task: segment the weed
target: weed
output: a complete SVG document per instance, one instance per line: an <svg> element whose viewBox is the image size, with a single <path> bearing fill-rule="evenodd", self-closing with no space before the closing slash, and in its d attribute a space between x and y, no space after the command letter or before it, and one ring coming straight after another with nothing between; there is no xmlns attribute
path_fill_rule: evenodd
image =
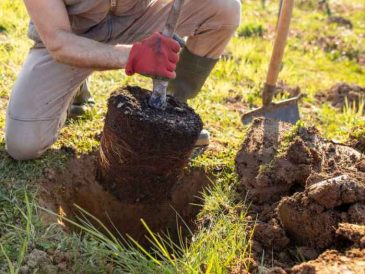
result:
<svg viewBox="0 0 365 274"><path fill-rule="evenodd" d="M240 27L237 31L237 33L238 37L242 37L247 38L255 36L260 37L261 37L264 35L265 31L264 27L260 24L258 25L251 23L250 24L246 24L241 26Z"/></svg>

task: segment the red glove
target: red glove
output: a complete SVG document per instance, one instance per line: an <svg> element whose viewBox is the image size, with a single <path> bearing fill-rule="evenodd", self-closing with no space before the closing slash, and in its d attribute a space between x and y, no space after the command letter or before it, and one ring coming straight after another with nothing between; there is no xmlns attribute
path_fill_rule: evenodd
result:
<svg viewBox="0 0 365 274"><path fill-rule="evenodd" d="M159 33L155 33L144 40L141 41L134 44L131 50L125 70L127 75L132 75L136 73L148 76L167 78L171 79L176 77L175 69L179 58L180 45L174 40L166 37Z"/></svg>

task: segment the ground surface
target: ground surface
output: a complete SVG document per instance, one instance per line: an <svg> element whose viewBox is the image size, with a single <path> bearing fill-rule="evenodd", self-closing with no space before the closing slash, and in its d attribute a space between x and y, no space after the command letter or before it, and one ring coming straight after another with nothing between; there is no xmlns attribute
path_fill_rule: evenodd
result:
<svg viewBox="0 0 365 274"><path fill-rule="evenodd" d="M252 217L252 211L261 212L261 218L269 218L273 207L255 203L249 207L251 197L245 195L236 173L234 161L248 130L240 124L240 112L256 107L260 104L259 94L264 80L269 58L277 8L277 1L244 1L242 25L200 95L189 103L199 114L212 135L212 145L204 154L191 162L191 166L215 175L213 183L198 200L200 212L196 219L196 226L189 245L172 246L165 238L155 238L156 251L145 252L135 245L129 247L101 235L88 222L80 222L87 233L67 232L58 224L44 224L40 217L50 216L40 208L42 191L38 189L41 183L57 174L67 174L68 166L98 148L106 110L107 98L114 89L128 84L151 88L151 79L139 77L126 77L120 72L95 73L91 80L91 88L97 102L95 109L82 119L69 121L61 133L60 139L42 159L25 163L14 162L7 156L3 137L5 120L5 111L13 84L31 43L25 36L28 19L22 1L0 1L0 255L0 273L34 273L103 273L115 271L137 273L244 273L250 270L266 272L274 265L268 257L283 260L283 268L307 261L311 261L294 269L300 273L328 273L323 263L349 262L348 267L362 267L361 260L363 254L361 242L350 250L345 250L329 251L317 259L321 252L293 240L296 228L291 228L292 234L287 234L279 221L256 221L256 217ZM292 30L281 76L279 99L295 94L300 91L306 95L301 104L304 123L309 127L312 123L318 128L320 136L333 139L337 142L349 142L362 151L365 147L364 106L361 97L361 89L342 91L339 97L334 86L343 83L365 87L365 20L364 15L365 3L361 0L329 0L333 16L340 16L351 21L352 29L348 21L333 17L329 19L324 8L311 1L296 1ZM281 182L275 190L281 191L269 198L280 199L283 194L293 196L281 202L291 209L308 198L309 191L305 190L306 184L296 182L308 175L296 173L297 178L285 178L291 187ZM323 215L333 211L346 216L361 217L363 208L358 205L352 211L346 206L316 205L323 208ZM327 239L332 239L333 235L350 235L350 242L357 241L359 233L344 233L340 226ZM343 98L343 92L348 92L355 103L352 107ZM252 228L255 222L257 232L254 241L250 241ZM357 162L355 170L363 172L364 165ZM261 236L268 244L267 248L256 239ZM252 258L261 252L262 260L254 262ZM308 166L306 159L298 156L301 165ZM308 182L317 182L318 178L314 174ZM277 250L270 247L271 243L278 243ZM261 170L264 174L268 169L264 166ZM256 199L264 197L260 191ZM320 195L320 189L311 193ZM264 9L261 2L268 2ZM351 263L355 257L357 263ZM354 274L358 268L352 268ZM304 148L298 143L299 149Z"/></svg>

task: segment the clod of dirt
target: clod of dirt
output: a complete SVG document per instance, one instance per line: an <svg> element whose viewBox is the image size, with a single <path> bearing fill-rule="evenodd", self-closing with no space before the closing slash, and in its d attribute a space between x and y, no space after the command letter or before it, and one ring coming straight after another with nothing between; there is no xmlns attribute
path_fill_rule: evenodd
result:
<svg viewBox="0 0 365 274"><path fill-rule="evenodd" d="M277 199L289 189L286 185L278 185L267 181L263 182L256 179L259 174L261 165L263 167L268 166L273 159L280 142L282 141L283 137L282 132L287 132L291 129L289 124L275 122L267 119L256 119L247 134L241 149L237 155L235 162L236 162L236 169L239 176L242 187L254 201L258 201L267 202L273 199Z"/></svg>
<svg viewBox="0 0 365 274"><path fill-rule="evenodd" d="M66 169L58 171L51 175L42 183L41 202L42 206L69 218L80 216L80 212L75 208L75 204L90 213L104 224L111 231L117 235L122 235L123 237L127 234L144 245L148 245L145 236L147 232L141 222L142 218L153 232L165 232L169 230L172 237L176 236L177 220L184 231L185 227L177 217L177 212L191 229L194 229L195 216L199 211L199 207L195 204L199 204L200 200L199 196L204 189L211 182L207 175L202 170L196 169L189 171L184 171L180 178L175 182L169 199L162 199L153 203L143 203L122 201L103 188L96 179L96 170L97 158L96 153L73 158ZM67 226L67 221L63 221Z"/></svg>
<svg viewBox="0 0 365 274"><path fill-rule="evenodd" d="M167 107L164 111L151 108L148 103L151 92L137 87L125 87L114 92L108 102L108 109L100 149L98 164L98 178L101 184L111 193L124 202L139 202L152 203L170 198L172 189L183 169L187 164L192 151L202 129L202 122L200 118L190 107L171 96L167 96Z"/></svg>
<svg viewBox="0 0 365 274"><path fill-rule="evenodd" d="M315 128L293 127L287 124L270 120L259 119L254 122L249 131L243 144L241 149L236 158L236 167L243 188L253 200L256 203L263 203L274 202L296 190L302 189L306 186L328 178L332 178L340 174L351 174L355 172L352 167L362 159L361 154L354 149L327 141L320 137L318 132Z"/></svg>
<svg viewBox="0 0 365 274"><path fill-rule="evenodd" d="M341 176L332 179L326 180L316 184L312 185L307 189L307 193L308 197L312 199L317 203L327 209L333 208L345 204L353 204L357 202L365 202L365 185L347 176Z"/></svg>
<svg viewBox="0 0 365 274"><path fill-rule="evenodd" d="M297 274L341 274L348 273L365 274L365 249L362 250L358 249L353 249L348 251L344 255L335 250L325 251L320 257L315 260L304 263L293 267L290 273Z"/></svg>
<svg viewBox="0 0 365 274"><path fill-rule="evenodd" d="M341 239L345 239L351 241L353 247L364 248L365 248L365 226L363 225L358 225L346 223L341 223L336 231L336 236Z"/></svg>
<svg viewBox="0 0 365 274"><path fill-rule="evenodd" d="M257 222L254 229L255 231L253 238L263 246L267 248L273 248L273 249L278 251L285 247L289 244L289 240L286 235L285 232L282 227L279 226L279 224L273 224L261 222Z"/></svg>
<svg viewBox="0 0 365 274"><path fill-rule="evenodd" d="M364 205L365 199L365 185L347 176L343 176L314 184L309 187L303 192L297 193L290 197L283 198L277 208L280 221L285 229L294 241L299 244L306 244L318 248L325 248L330 246L334 243L336 234L336 229L339 223L349 221L353 218L349 209L351 205Z"/></svg>
<svg viewBox="0 0 365 274"><path fill-rule="evenodd" d="M340 83L331 87L327 93L326 91L327 97L327 101L331 102L332 106L337 108L342 109L346 106L346 101L348 104L348 106L355 106L357 110L358 109L365 96L365 87L363 87L356 85L352 85L345 83Z"/></svg>
<svg viewBox="0 0 365 274"><path fill-rule="evenodd" d="M297 247L297 252L300 256L306 260L311 260L316 259L319 255L318 251L316 249L306 246L300 246L302 247Z"/></svg>

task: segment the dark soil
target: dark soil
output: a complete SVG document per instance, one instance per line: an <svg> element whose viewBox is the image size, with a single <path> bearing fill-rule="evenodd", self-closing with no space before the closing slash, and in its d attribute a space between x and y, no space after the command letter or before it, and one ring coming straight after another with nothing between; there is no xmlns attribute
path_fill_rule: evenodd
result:
<svg viewBox="0 0 365 274"><path fill-rule="evenodd" d="M352 147L360 152L365 154L365 131L364 127L360 126L359 126L357 127L356 127L351 130L348 142L348 145ZM358 168L363 170L365 173L365 160L359 163L358 164Z"/></svg>
<svg viewBox="0 0 365 274"><path fill-rule="evenodd" d="M336 24L340 26L342 26L346 28L351 29L353 28L353 24L352 24L351 20L345 18L340 16L332 16L328 18L328 22L332 24Z"/></svg>
<svg viewBox="0 0 365 274"><path fill-rule="evenodd" d="M334 248L338 250L336 256L343 258L351 255L345 254L352 248L364 248L360 231L365 230L365 175L364 156L352 148L323 139L315 128L308 128L290 125L271 120L257 119L252 125L246 136L241 150L236 157L236 167L240 180L240 191L243 197L251 198L252 204L247 219L252 223L257 220L252 245L254 256L259 266L263 257L264 264L271 267L266 268L267 273L292 273L291 267L303 260L314 260L324 251L328 248ZM350 232L349 227L356 228L356 233ZM317 260L322 261L327 259L324 255ZM292 272L296 273L318 273L316 272ZM347 227L340 224L348 223ZM258 267L255 271L262 271ZM273 265L277 268L270 269Z"/></svg>
<svg viewBox="0 0 365 274"><path fill-rule="evenodd" d="M338 83L330 88L329 90L318 94L317 97L321 102L330 102L333 107L341 109L345 108L347 102L349 107L353 106L357 109L359 108L360 104L365 98L365 88L357 85L352 85L345 83Z"/></svg>
<svg viewBox="0 0 365 274"><path fill-rule="evenodd" d="M125 87L114 92L108 101L108 109L102 138L98 163L98 178L101 184L111 193L123 202L135 202L154 203L163 200L170 199L172 194L171 190L174 186L183 169L187 164L202 127L202 122L200 118L190 107L171 96L167 98L167 108L163 111L150 108L148 102L151 92L137 87Z"/></svg>
<svg viewBox="0 0 365 274"><path fill-rule="evenodd" d="M200 195L204 188L210 184L209 178L203 171L196 169L189 171L184 171L180 178L175 182L169 199L162 199L153 203L148 203L121 201L103 188L96 179L96 173L97 153L76 157L70 161L67 169L56 172L50 172L46 174L46 178L42 184L42 189L40 197L42 206L69 218L73 218L78 215L80 216L80 212L75 208L75 204L82 208L96 217L113 232L117 235L123 235L128 234L145 246L148 244L145 238L146 230L141 223L140 218L144 220L152 231L157 232L164 232L169 231L173 237L176 236L177 222L179 223L183 231L186 226L182 224L182 220L192 229L194 229L195 216L199 211L199 207L195 205L200 203ZM49 215L42 214L49 219ZM66 225L68 221L63 221ZM47 220L53 222L56 220ZM177 213L181 216L181 220Z"/></svg>
<svg viewBox="0 0 365 274"><path fill-rule="evenodd" d="M283 96L285 95L289 95L289 97L295 97L301 94L301 88L298 86L291 86L287 84L283 81L278 81L275 93L277 95Z"/></svg>
<svg viewBox="0 0 365 274"><path fill-rule="evenodd" d="M361 50L358 49L357 45L352 43L348 43L341 35L318 35L314 40L310 40L309 45L318 47L328 54L330 58L335 60L337 59L341 59L345 58L357 62L361 65L361 54L362 56Z"/></svg>

